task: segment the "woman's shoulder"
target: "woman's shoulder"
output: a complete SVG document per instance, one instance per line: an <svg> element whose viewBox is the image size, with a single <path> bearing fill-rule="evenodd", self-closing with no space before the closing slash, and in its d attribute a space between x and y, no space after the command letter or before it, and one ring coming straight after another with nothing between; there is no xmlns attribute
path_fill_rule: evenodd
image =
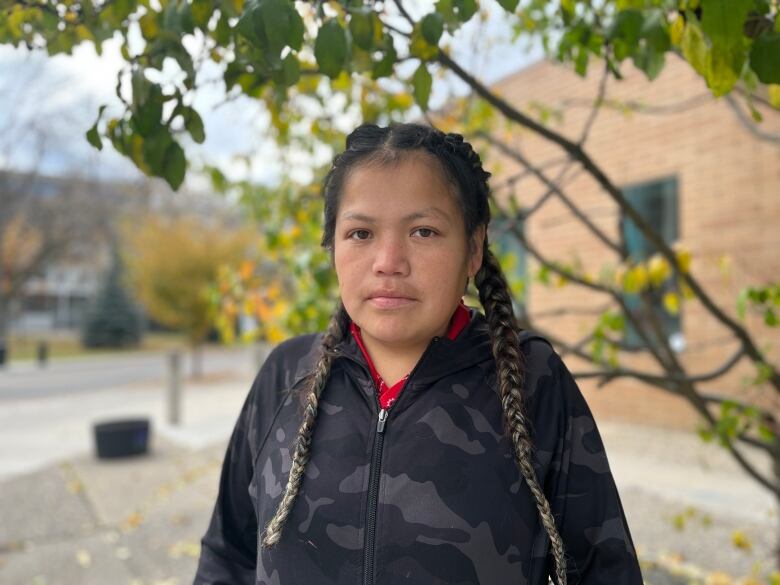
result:
<svg viewBox="0 0 780 585"><path fill-rule="evenodd" d="M258 380L273 378L278 382L291 386L309 370L316 359L323 335L322 333L307 333L288 338L272 348L258 374Z"/></svg>
<svg viewBox="0 0 780 585"><path fill-rule="evenodd" d="M519 334L520 347L524 357L525 393L528 398L545 399L551 399L557 402L563 399L561 381L568 371L561 357L557 352L549 339L540 333L532 330L522 330Z"/></svg>

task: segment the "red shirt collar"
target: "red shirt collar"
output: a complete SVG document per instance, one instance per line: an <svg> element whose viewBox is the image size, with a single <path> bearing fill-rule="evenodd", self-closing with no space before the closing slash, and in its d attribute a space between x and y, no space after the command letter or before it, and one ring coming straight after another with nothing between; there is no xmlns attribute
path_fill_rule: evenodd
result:
<svg viewBox="0 0 780 585"><path fill-rule="evenodd" d="M350 331L361 350L368 364L373 381L378 392L381 407L386 409L395 401L403 387L409 375L408 374L398 381L392 386L388 386L378 373L363 342L359 327L354 322L350 322ZM446 335L448 339L454 340L470 321L470 313L462 299L452 315Z"/></svg>

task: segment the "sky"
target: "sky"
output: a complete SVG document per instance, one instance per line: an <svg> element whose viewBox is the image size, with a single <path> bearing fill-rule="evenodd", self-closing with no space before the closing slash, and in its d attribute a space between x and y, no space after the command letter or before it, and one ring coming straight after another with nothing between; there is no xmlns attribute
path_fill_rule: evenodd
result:
<svg viewBox="0 0 780 585"><path fill-rule="evenodd" d="M106 114L122 112L115 92L117 74L125 63L119 53L119 41L115 39L104 43L102 56L98 56L91 44L83 44L75 48L72 55L49 57L43 52L32 53L22 48L0 46L0 137L0 168L22 170L36 169L46 174L85 174L93 178L135 178L140 173L131 162L115 152L109 143L99 152L87 143L83 133L94 123L99 105L108 105ZM272 163L276 146L264 136L269 119L258 104L246 97L225 103L224 84L217 82L199 90L193 105L203 116L207 139L202 145L185 145L189 158L216 165L232 179L247 179L272 184L279 180L280 167ZM483 24L475 17L452 38L453 57L471 72L478 71L483 81L491 83L539 59L542 54L538 49L530 52L518 43L513 43L501 9L496 4ZM433 108L442 105L451 94L465 94L466 87L450 79L435 82L431 102ZM199 75L199 79L220 79L220 70L208 62ZM432 3L410 3L410 11L415 19L430 10ZM409 62L410 72L400 68L401 75L410 74L417 64ZM242 155L252 160L249 168L241 159ZM298 180L306 180L304 169ZM303 159L301 169L308 166Z"/></svg>

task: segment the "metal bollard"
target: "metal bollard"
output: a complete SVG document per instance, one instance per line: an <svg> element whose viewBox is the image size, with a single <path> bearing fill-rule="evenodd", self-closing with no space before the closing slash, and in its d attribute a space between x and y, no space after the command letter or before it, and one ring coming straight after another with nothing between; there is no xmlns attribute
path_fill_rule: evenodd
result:
<svg viewBox="0 0 780 585"><path fill-rule="evenodd" d="M47 341L39 341L37 349L37 359L39 368L44 368L48 360L49 350Z"/></svg>
<svg viewBox="0 0 780 585"><path fill-rule="evenodd" d="M167 394L168 418L169 423L177 426L180 422L181 396L181 354L178 350L174 350L169 353L168 368L168 390Z"/></svg>

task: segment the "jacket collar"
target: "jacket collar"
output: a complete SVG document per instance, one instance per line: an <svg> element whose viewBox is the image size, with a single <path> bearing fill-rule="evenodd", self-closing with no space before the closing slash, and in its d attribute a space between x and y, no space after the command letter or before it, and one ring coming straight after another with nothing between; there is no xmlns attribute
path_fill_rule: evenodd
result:
<svg viewBox="0 0 780 585"><path fill-rule="evenodd" d="M441 378L492 358L488 326L483 314L474 308L469 307L470 321L454 340L444 337L433 339L422 357L411 373L406 385L413 386L430 384ZM370 381L369 366L353 335L349 335L336 346L337 360L341 359L360 365Z"/></svg>

